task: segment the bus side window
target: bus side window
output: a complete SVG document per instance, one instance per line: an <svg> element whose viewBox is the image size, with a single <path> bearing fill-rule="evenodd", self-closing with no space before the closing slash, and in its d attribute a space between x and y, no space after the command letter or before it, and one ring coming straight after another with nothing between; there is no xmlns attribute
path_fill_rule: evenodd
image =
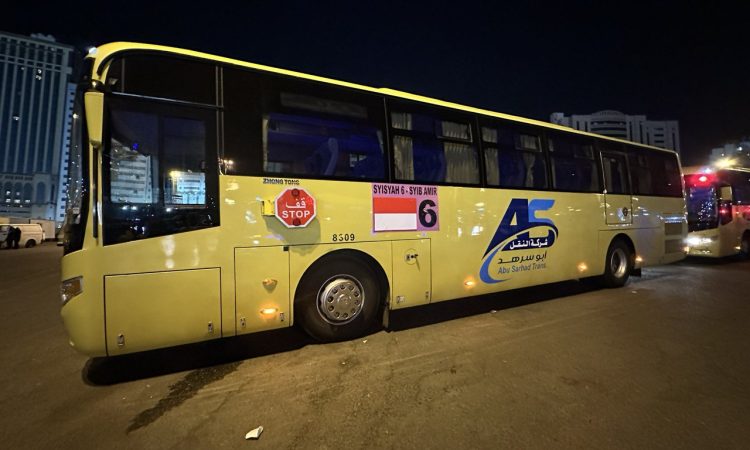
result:
<svg viewBox="0 0 750 450"><path fill-rule="evenodd" d="M602 152L602 163L606 190L608 194L630 194L630 189L628 177L628 170L625 157L620 153L613 154L613 153Z"/></svg>
<svg viewBox="0 0 750 450"><path fill-rule="evenodd" d="M553 187L559 190L585 192L601 192L601 184L599 178L599 170L596 162L592 139L572 135L566 135L551 133L548 137L548 144L551 157L553 183Z"/></svg>
<svg viewBox="0 0 750 450"><path fill-rule="evenodd" d="M718 173L732 186L732 200L735 204L742 205L750 205L750 172L746 172L737 170L724 170Z"/></svg>
<svg viewBox="0 0 750 450"><path fill-rule="evenodd" d="M270 80L265 80L262 116L261 121L262 136L263 172L267 174L302 177L374 180L384 180L386 176L382 118L382 100L378 97L335 88L325 88L301 82Z"/></svg>
<svg viewBox="0 0 750 450"><path fill-rule="evenodd" d="M740 171L734 173L732 177L733 199L735 203L742 205L750 205L750 173L746 172L738 172Z"/></svg>
<svg viewBox="0 0 750 450"><path fill-rule="evenodd" d="M390 116L393 139L393 154L396 180L432 183L448 183L466 185L479 185L479 164L476 147L473 143L470 118L458 115L447 117L437 111L428 110L424 108L416 109L407 104L393 103Z"/></svg>
<svg viewBox="0 0 750 450"><path fill-rule="evenodd" d="M629 163L632 176L634 194L643 195L655 195L654 180L658 180L662 175L657 171L651 169L649 159L649 150L633 146L628 146L628 153Z"/></svg>
<svg viewBox="0 0 750 450"><path fill-rule="evenodd" d="M656 151L650 151L649 158L649 162L653 181L654 179L654 194L659 196L682 197L682 183L680 174L680 170L676 154L672 153Z"/></svg>
<svg viewBox="0 0 750 450"><path fill-rule="evenodd" d="M506 124L483 125L481 131L486 169L487 183L491 186L514 188L525 188L544 189L548 187L547 176L547 165L541 142L541 131L533 128L521 128Z"/></svg>

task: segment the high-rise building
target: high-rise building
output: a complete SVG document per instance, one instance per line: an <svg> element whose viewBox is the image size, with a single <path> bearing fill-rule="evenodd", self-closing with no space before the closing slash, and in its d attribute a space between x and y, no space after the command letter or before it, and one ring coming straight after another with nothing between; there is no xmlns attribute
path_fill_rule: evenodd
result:
<svg viewBox="0 0 750 450"><path fill-rule="evenodd" d="M679 124L675 120L662 121L648 120L645 115L627 115L621 112L613 110L604 110L588 115L576 115L566 116L560 112L551 113L550 121L555 124L571 127L579 130L628 140L658 147L670 149L680 152Z"/></svg>
<svg viewBox="0 0 750 450"><path fill-rule="evenodd" d="M72 73L71 61L75 48L55 42L52 36L36 35L29 37L0 32L0 189L0 215L23 219L43 219L61 221L57 211L60 198L60 181L62 160L67 153L70 125L66 123L72 115L72 100L69 83Z"/></svg>
<svg viewBox="0 0 750 450"><path fill-rule="evenodd" d="M74 124L74 120L80 120L76 115L72 114L77 86L75 83L68 83L65 102L64 131L62 142L63 146L60 161L56 212L55 221L60 225L64 220L67 197L68 177L68 165L69 161L72 132Z"/></svg>

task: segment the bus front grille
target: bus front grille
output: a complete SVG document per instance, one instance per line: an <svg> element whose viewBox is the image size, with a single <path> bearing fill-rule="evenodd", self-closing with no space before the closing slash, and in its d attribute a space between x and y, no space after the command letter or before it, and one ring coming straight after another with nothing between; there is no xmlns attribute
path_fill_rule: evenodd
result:
<svg viewBox="0 0 750 450"><path fill-rule="evenodd" d="M682 225L681 221L676 223L665 223L664 226L664 231L666 236L675 235L680 235L682 232Z"/></svg>

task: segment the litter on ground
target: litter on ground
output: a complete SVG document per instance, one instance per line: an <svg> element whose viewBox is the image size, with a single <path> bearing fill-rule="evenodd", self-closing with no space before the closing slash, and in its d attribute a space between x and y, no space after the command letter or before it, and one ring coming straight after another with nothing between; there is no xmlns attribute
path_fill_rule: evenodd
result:
<svg viewBox="0 0 750 450"><path fill-rule="evenodd" d="M250 431L245 435L245 439L247 440L254 439L258 439L262 432L263 432L263 428L264 427L260 426Z"/></svg>

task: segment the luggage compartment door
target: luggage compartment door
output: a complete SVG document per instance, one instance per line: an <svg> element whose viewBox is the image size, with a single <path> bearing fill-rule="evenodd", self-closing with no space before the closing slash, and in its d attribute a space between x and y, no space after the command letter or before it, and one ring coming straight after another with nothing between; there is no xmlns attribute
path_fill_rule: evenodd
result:
<svg viewBox="0 0 750 450"><path fill-rule="evenodd" d="M221 337L221 313L220 268L203 269L105 276L105 310L107 351L110 356L213 339Z"/></svg>
<svg viewBox="0 0 750 450"><path fill-rule="evenodd" d="M390 308L393 309L430 303L431 299L431 248L429 239L392 241L393 275L393 282Z"/></svg>

